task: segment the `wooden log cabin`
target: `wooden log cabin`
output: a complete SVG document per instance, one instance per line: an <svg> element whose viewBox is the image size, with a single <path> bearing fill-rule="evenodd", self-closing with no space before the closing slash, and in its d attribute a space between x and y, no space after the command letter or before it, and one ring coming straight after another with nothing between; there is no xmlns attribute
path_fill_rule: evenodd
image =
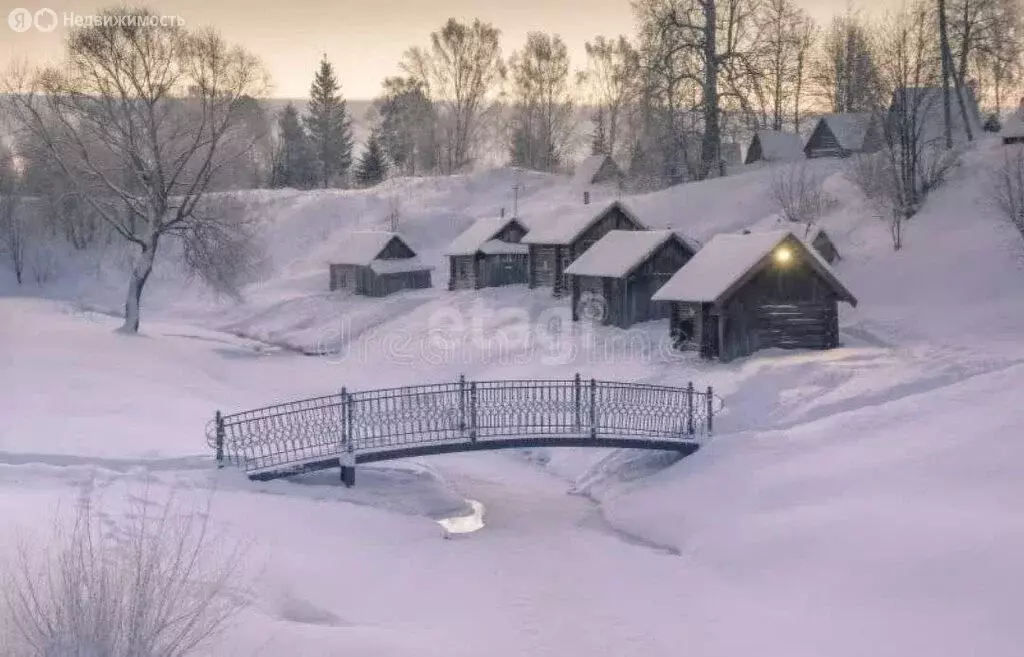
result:
<svg viewBox="0 0 1024 657"><path fill-rule="evenodd" d="M393 232L379 231L356 231L348 234L342 247L334 256L329 266L330 290L349 290L358 295L377 297L386 296L403 289L421 289L431 287L431 267L421 261L415 252L401 236Z"/></svg>
<svg viewBox="0 0 1024 657"><path fill-rule="evenodd" d="M626 329L636 323L669 317L670 309L667 304L653 302L651 297L660 288L697 252L697 247L671 230L630 231L614 230L609 232L565 269L570 281L573 321L585 319Z"/></svg>
<svg viewBox="0 0 1024 657"><path fill-rule="evenodd" d="M859 153L874 153L881 149L883 140L880 122L875 114L868 113L854 113L832 114L821 117L817 123L804 148L804 153L808 158L831 157L847 157Z"/></svg>
<svg viewBox="0 0 1024 657"><path fill-rule="evenodd" d="M560 297L567 291L569 282L565 274L565 268L611 230L645 230L646 228L627 207L618 200L602 207L586 204L554 214L544 223L531 229L521 241L529 246L528 283L531 288L551 287L554 296Z"/></svg>
<svg viewBox="0 0 1024 657"><path fill-rule="evenodd" d="M520 243L528 229L516 218L480 218L455 239L446 249L445 254L449 259L449 290L481 288L526 283L528 274L528 246Z"/></svg>
<svg viewBox="0 0 1024 657"><path fill-rule="evenodd" d="M838 301L856 306L857 300L841 282L834 271L814 249L787 230L739 235L718 235L711 240L654 295L653 300L670 303L670 330L675 348L698 350L702 356L727 361L770 347L788 348L827 349L838 346Z"/></svg>

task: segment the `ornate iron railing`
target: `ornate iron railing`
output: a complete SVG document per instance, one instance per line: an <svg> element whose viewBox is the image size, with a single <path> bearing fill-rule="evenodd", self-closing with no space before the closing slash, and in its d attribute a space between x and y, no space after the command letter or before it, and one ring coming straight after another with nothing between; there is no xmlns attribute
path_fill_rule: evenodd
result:
<svg viewBox="0 0 1024 657"><path fill-rule="evenodd" d="M309 467L325 467L330 464L352 468L357 461L399 457L403 454L479 449L511 442L541 444L548 438L561 444L628 445L669 448L674 444L690 445L712 432L714 416L722 404L710 387L700 392L692 385L677 387L583 379L578 375L568 380L527 380L469 381L462 377L456 382L363 391L342 390L336 394L226 415L218 413L207 429L207 437L219 463L233 463L255 478L271 478Z"/></svg>

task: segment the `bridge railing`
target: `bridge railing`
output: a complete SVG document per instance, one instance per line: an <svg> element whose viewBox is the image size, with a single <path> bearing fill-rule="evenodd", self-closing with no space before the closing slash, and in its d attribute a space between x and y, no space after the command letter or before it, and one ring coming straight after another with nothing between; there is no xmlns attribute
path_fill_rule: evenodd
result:
<svg viewBox="0 0 1024 657"><path fill-rule="evenodd" d="M714 416L721 403L711 388L696 390L692 383L679 387L583 379L579 375L567 380L510 380L470 381L462 377L456 382L362 391L343 390L337 394L276 405L228 415L217 414L206 433L220 463L231 462L249 473L298 467L308 463L335 459L352 467L361 454L458 443L495 442L512 438L575 437L597 443L603 438L629 438L692 442L712 433Z"/></svg>

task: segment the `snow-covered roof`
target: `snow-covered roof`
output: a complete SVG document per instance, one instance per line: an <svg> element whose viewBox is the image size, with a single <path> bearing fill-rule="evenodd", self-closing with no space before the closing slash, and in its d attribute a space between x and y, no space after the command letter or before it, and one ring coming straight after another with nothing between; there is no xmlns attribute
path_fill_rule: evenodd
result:
<svg viewBox="0 0 1024 657"><path fill-rule="evenodd" d="M490 240L481 245L479 252L489 255L510 254L524 255L529 253L529 248L526 244L506 242L499 240Z"/></svg>
<svg viewBox="0 0 1024 657"><path fill-rule="evenodd" d="M759 141L761 149L761 159L768 161L779 160L792 160L804 157L802 140L798 134L784 131L759 130L754 137Z"/></svg>
<svg viewBox="0 0 1024 657"><path fill-rule="evenodd" d="M762 267L770 263L771 254L781 242L791 238L800 244L808 257L808 263L833 285L840 299L856 305L856 300L817 251L790 231L783 230L743 234L720 234L715 236L662 287L653 295L652 300L722 303L730 292L748 276L755 274Z"/></svg>
<svg viewBox="0 0 1024 657"><path fill-rule="evenodd" d="M858 151L863 148L865 139L868 133L873 117L872 113L845 113L841 114L832 114L821 117L821 121L825 123L836 139L840 147L849 151Z"/></svg>
<svg viewBox="0 0 1024 657"><path fill-rule="evenodd" d="M1024 138L1024 107L1021 107L1012 113L1005 121L1000 131L1000 136L1004 138Z"/></svg>
<svg viewBox="0 0 1024 657"><path fill-rule="evenodd" d="M369 266L385 248L392 239L397 238L408 246L407 242L397 233L385 231L356 231L346 234L344 241L331 257L330 262L334 264Z"/></svg>
<svg viewBox="0 0 1024 657"><path fill-rule="evenodd" d="M374 259L368 264L371 270L380 275L402 273L417 271L432 270L434 267L425 263L418 257L383 260L385 259Z"/></svg>
<svg viewBox="0 0 1024 657"><path fill-rule="evenodd" d="M574 178L574 182L579 185L588 185L593 183L596 176L606 161L611 161L611 159L608 155L599 154L595 155L591 155L583 159L576 168ZM612 165L617 167L613 160Z"/></svg>
<svg viewBox="0 0 1024 657"><path fill-rule="evenodd" d="M489 217L479 219L459 235L451 242L445 251L444 256L470 256L478 252L485 243L489 242L507 226L511 223L520 223L514 218Z"/></svg>
<svg viewBox="0 0 1024 657"><path fill-rule="evenodd" d="M624 277L642 264L663 245L671 239L679 237L671 230L646 230L642 231L612 230L599 240L566 268L565 273L572 275L610 277L615 278Z"/></svg>
<svg viewBox="0 0 1024 657"><path fill-rule="evenodd" d="M522 240L525 244L548 244L563 245L570 244L595 223L609 212L617 208L632 219L639 225L644 226L629 208L620 201L614 201L603 206L597 205L579 205L566 208L558 208L557 212L553 212L548 219L530 230Z"/></svg>

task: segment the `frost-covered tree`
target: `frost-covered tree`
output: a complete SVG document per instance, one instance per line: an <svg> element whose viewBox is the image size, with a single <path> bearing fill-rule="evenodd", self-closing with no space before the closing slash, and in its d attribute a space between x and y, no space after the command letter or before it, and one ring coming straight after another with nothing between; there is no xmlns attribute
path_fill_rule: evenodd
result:
<svg viewBox="0 0 1024 657"><path fill-rule="evenodd" d="M352 164L353 141L351 123L346 102L341 96L339 83L331 63L324 57L320 63L311 86L310 95L304 122L315 158L317 180L320 187L326 188L339 183L344 184Z"/></svg>
<svg viewBox="0 0 1024 657"><path fill-rule="evenodd" d="M388 77L382 83L383 93L376 101L374 106L380 118L379 128L382 145L395 169L405 175L414 175L434 172L438 166L437 119L435 109L424 89L423 83L411 77Z"/></svg>
<svg viewBox="0 0 1024 657"><path fill-rule="evenodd" d="M573 134L574 124L573 104L569 86L569 59L567 47L560 37L538 32L531 32L523 49L512 56L509 65L513 86L512 96L514 101L510 149L512 165L548 172L554 171L561 165Z"/></svg>
<svg viewBox="0 0 1024 657"><path fill-rule="evenodd" d="M451 17L439 31L431 32L429 48L415 47L406 52L401 63L403 70L420 84L436 111L439 160L438 166L441 173L449 174L463 169L472 163L474 154L482 138L486 115L498 111L491 96L506 74L500 43L500 30L489 23L474 19L472 23L463 23Z"/></svg>
<svg viewBox="0 0 1024 657"><path fill-rule="evenodd" d="M604 146L600 152L613 156L617 155L623 141L628 115L633 109L640 84L640 61L638 51L624 35L614 39L599 36L585 44L587 67L578 75L578 81L584 89L587 102L597 108L597 116L603 122Z"/></svg>
<svg viewBox="0 0 1024 657"><path fill-rule="evenodd" d="M610 150L608 146L608 133L605 120L605 111L603 107L599 107L594 114L591 119L593 126L591 137L591 155L599 155L610 154Z"/></svg>
<svg viewBox="0 0 1024 657"><path fill-rule="evenodd" d="M300 121L299 114L293 103L289 102L280 112L277 120L278 133L271 187L286 187L305 189L312 187L317 183L316 175L315 156L308 136Z"/></svg>
<svg viewBox="0 0 1024 657"><path fill-rule="evenodd" d="M811 73L811 78L819 96L828 106L831 111L837 113L853 113L873 111L886 101L882 97L880 76L874 48L868 27L858 15L850 13L843 16L835 17L823 34Z"/></svg>
<svg viewBox="0 0 1024 657"><path fill-rule="evenodd" d="M19 209L21 198L21 183L19 175L15 167L12 153L0 142L0 255L6 255L11 266L18 284L22 285L28 237L23 213Z"/></svg>
<svg viewBox="0 0 1024 657"><path fill-rule="evenodd" d="M148 8L119 7L102 10L95 24L73 28L68 35L66 59L62 65L37 71L21 70L10 77L8 101L19 130L30 134L75 193L117 235L135 248L129 279L123 331L138 332L142 296L161 245L167 240L180 239L184 251L241 254L238 245L250 243L251 234L228 218L203 211L201 202L219 175L245 155L236 136L243 128L244 97L260 98L267 85L261 62L241 48L229 46L215 31L161 24ZM232 278L223 275L230 262L219 261L219 272L199 271L215 287Z"/></svg>
<svg viewBox="0 0 1024 657"><path fill-rule="evenodd" d="M375 128L370 134L357 166L355 176L357 182L360 186L367 187L377 185L387 177L388 165L381 141L379 130Z"/></svg>

